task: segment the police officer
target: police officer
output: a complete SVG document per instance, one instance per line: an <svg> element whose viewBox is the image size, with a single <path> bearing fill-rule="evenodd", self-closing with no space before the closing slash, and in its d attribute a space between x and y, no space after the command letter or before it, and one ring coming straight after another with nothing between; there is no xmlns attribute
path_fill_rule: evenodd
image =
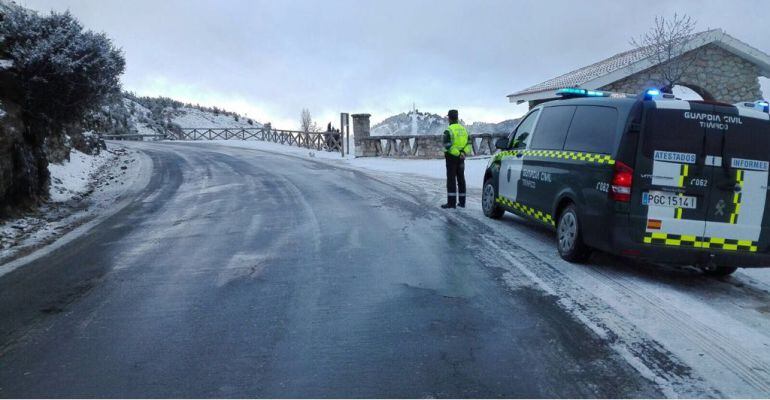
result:
<svg viewBox="0 0 770 400"><path fill-rule="evenodd" d="M445 209L457 207L459 198L459 206L464 208L466 200L466 184L464 174L464 162L466 155L471 155L472 150L467 131L463 126L459 124L459 116L457 110L449 110L448 114L449 124L448 128L444 132L443 142L445 150L446 167L447 177L447 203L440 206Z"/></svg>

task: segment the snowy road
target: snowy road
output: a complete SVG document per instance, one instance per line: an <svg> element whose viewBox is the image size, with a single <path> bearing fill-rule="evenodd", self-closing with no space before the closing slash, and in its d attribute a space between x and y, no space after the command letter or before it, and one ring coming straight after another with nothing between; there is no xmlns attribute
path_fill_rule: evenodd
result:
<svg viewBox="0 0 770 400"><path fill-rule="evenodd" d="M724 281L709 280L692 271L634 263L600 255L587 266L570 265L557 258L550 233L511 216L496 222L480 216L478 192L471 192L469 209L448 213L436 207L442 201L441 184L429 178L371 172L363 173L333 162L206 144L135 143L153 159L155 172L148 186L128 206L71 243L0 278L0 397L498 397L555 397L766 396L770 391L770 285L761 273L741 273Z"/></svg>

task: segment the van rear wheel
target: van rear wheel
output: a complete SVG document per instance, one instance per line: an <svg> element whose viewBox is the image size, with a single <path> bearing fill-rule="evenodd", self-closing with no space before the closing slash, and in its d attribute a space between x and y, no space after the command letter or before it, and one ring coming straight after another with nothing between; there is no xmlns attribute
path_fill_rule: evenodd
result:
<svg viewBox="0 0 770 400"><path fill-rule="evenodd" d="M563 259L570 262L579 263L587 261L590 255L590 250L584 243L580 230L579 219L574 205L570 204L563 210L559 216L557 227L557 248L560 255Z"/></svg>
<svg viewBox="0 0 770 400"><path fill-rule="evenodd" d="M504 213L504 209L497 203L496 199L497 197L495 189L492 178L485 181L483 190L482 195L482 206L485 217L486 216L493 219L500 219Z"/></svg>
<svg viewBox="0 0 770 400"><path fill-rule="evenodd" d="M718 267L704 268L703 271L706 276L717 277L723 277L728 276L737 271L737 267L716 266Z"/></svg>

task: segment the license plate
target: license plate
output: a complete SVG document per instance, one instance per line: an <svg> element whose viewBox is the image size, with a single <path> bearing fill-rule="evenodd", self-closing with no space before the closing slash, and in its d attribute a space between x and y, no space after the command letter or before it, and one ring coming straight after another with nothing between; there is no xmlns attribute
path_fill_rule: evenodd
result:
<svg viewBox="0 0 770 400"><path fill-rule="evenodd" d="M687 196L663 192L643 192L642 202L644 205L675 208L694 209L697 207L697 199L693 196Z"/></svg>

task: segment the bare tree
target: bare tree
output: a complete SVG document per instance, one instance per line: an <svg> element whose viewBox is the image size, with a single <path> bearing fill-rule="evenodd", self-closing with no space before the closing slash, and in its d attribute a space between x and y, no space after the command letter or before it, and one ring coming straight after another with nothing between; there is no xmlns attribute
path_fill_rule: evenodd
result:
<svg viewBox="0 0 770 400"><path fill-rule="evenodd" d="M308 109L303 108L301 112L300 121L300 126L302 131L307 132L316 132L319 130L317 124L313 121L310 113Z"/></svg>
<svg viewBox="0 0 770 400"><path fill-rule="evenodd" d="M689 39L693 36L697 23L691 16L674 14L671 19L661 16L657 16L653 27L646 33L637 38L632 38L630 44L645 51L655 63L654 71L662 78L662 91L670 93L674 85L678 84L687 73L698 58L698 52L686 53Z"/></svg>

